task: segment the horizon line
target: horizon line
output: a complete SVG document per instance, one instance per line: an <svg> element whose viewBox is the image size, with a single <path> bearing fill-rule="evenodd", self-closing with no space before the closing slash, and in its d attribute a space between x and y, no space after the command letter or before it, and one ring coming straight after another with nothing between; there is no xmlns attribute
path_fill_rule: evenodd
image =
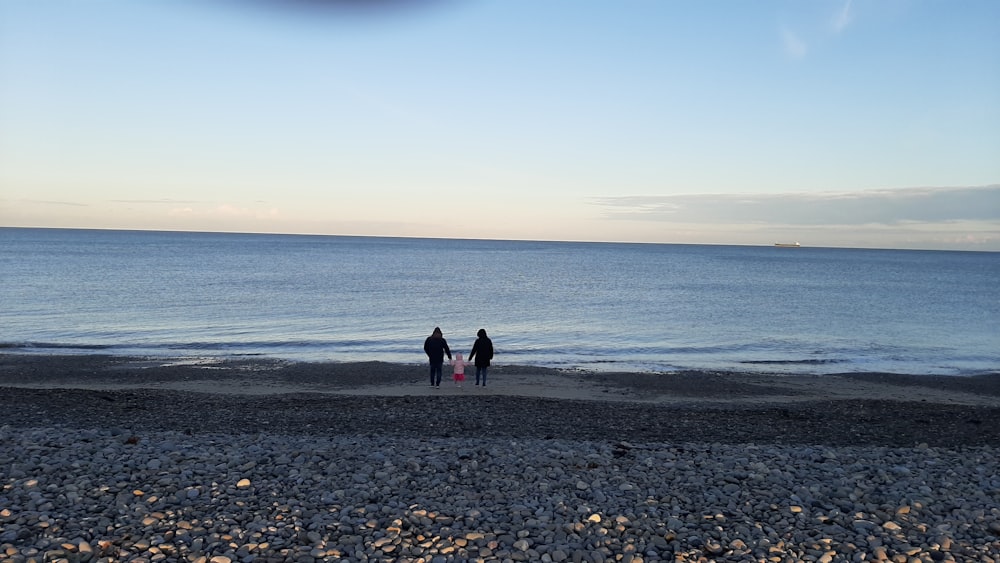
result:
<svg viewBox="0 0 1000 563"><path fill-rule="evenodd" d="M370 238L416 240L438 240L541 243L596 244L663 245L687 246L775 247L780 241L765 243L660 242L617 240L549 239L521 239L423 236L319 233L295 232L200 230L110 227L58 227L36 226L14 226L0 225L0 229L83 231L131 232L138 233L178 233L201 234L290 236L315 237ZM800 244L796 249L884 250L930 252L967 252L1000 253L1000 250L974 249L901 248L893 247L862 247Z"/></svg>

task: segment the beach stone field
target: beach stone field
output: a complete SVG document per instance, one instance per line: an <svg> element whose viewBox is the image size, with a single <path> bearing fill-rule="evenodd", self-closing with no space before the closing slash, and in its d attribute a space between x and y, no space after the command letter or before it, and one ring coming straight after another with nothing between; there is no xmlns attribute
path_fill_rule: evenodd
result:
<svg viewBox="0 0 1000 563"><path fill-rule="evenodd" d="M8 388L0 389L0 562L183 561L220 563L354 561L464 562L835 561L1000 561L1000 479L996 449L999 443L996 407L883 401L791 402L783 405L653 404L619 401L450 396L396 397L304 393L251 396L149 389ZM17 377L0 369L9 384ZM987 396L993 387L978 381Z"/></svg>
<svg viewBox="0 0 1000 563"><path fill-rule="evenodd" d="M0 498L0 554L4 561L421 561L631 561L996 561L1000 554L1000 478L993 448L958 449L641 443L546 440L201 434L170 432L136 435L122 429L84 430L62 428L18 429L0 428L0 463L6 472Z"/></svg>

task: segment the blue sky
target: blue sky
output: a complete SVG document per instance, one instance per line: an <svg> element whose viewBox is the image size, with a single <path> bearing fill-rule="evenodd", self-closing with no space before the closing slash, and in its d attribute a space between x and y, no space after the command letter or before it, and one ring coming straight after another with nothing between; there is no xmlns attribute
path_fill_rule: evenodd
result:
<svg viewBox="0 0 1000 563"><path fill-rule="evenodd" d="M0 0L0 225L519 239L755 244L790 241L826 246L1000 250L1000 2L971 0L662 1L652 0L382 0L378 9L349 9L360 2L252 0Z"/></svg>

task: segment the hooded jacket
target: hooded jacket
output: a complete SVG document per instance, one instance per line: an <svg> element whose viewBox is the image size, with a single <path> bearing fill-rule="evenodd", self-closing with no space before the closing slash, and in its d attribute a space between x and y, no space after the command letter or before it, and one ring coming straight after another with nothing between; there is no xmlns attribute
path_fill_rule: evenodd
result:
<svg viewBox="0 0 1000 563"><path fill-rule="evenodd" d="M492 342L484 329L480 329L477 334L478 337L474 344L472 349L468 357L469 361L474 360L475 367L489 367L494 354Z"/></svg>
<svg viewBox="0 0 1000 563"><path fill-rule="evenodd" d="M432 334L425 341L424 346L424 350L429 358L430 363L435 364L439 364L443 363L445 354L450 360L452 356L450 349L439 328L436 328Z"/></svg>

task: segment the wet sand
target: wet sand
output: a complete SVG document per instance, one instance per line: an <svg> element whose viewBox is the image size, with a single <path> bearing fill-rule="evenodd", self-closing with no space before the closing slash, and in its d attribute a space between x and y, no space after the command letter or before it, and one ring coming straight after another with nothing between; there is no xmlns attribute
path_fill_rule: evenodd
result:
<svg viewBox="0 0 1000 563"><path fill-rule="evenodd" d="M1000 374L969 377L880 374L851 374L818 376L701 372L655 374L569 372L529 366L494 366L486 388L474 386L474 375L458 388L447 374L440 388L430 388L425 366L378 363L294 363L263 359L192 362L97 356L0 355L0 389L5 406L0 409L0 424L22 427L51 425L202 432L214 431L301 434L368 434L430 437L493 436L640 441L914 446L1000 445Z"/></svg>

